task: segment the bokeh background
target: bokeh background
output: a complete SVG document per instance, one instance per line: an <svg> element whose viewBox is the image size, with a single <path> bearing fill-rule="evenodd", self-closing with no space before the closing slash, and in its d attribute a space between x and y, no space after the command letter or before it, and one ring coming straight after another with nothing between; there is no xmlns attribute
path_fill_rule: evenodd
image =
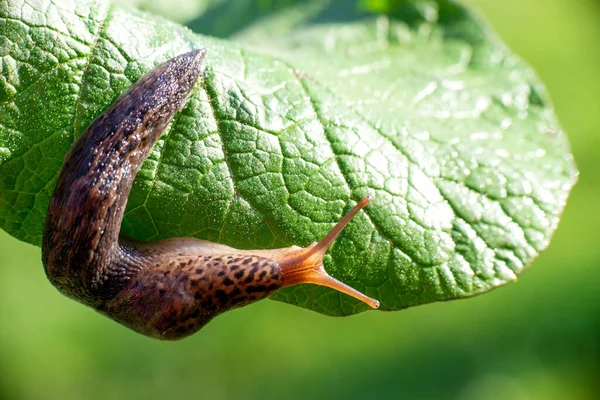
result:
<svg viewBox="0 0 600 400"><path fill-rule="evenodd" d="M222 315L196 335L181 342L164 343L142 337L60 295L44 278L39 249L19 242L0 231L0 399L29 399L196 398L217 399L240 398L376 398L484 400L600 399L600 211L600 165L598 161L600 118L600 0L468 0L491 24L512 49L533 65L547 86L563 126L568 133L581 174L551 245L516 283L472 299L428 305L393 313L372 312L346 318L332 318L269 300ZM176 0L170 11L165 9L167 2L144 0L127 0L190 25L201 8L194 0Z"/></svg>

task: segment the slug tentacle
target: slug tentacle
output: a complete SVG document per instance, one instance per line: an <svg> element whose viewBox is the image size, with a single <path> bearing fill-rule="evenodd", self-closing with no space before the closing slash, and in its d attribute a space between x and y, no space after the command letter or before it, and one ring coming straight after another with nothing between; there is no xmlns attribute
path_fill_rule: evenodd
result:
<svg viewBox="0 0 600 400"><path fill-rule="evenodd" d="M133 181L142 163L175 114L181 109L202 73L205 56L205 50L194 50L167 61L145 75L118 98L111 108L97 118L75 142L67 154L47 213L42 248L42 258L48 279L64 294L147 336L165 339L177 339L193 334L221 312L267 297L280 288L301 283L313 283L330 287L377 307L378 303L328 275L323 268L322 257L344 227L359 210L368 204L370 198L365 198L342 219L323 240L304 249L296 247L272 250L239 250L223 245L190 238L178 238L150 243L129 240L119 237L120 226Z"/></svg>
<svg viewBox="0 0 600 400"><path fill-rule="evenodd" d="M366 196L347 214L343 217L325 237L320 241L311 245L305 249L298 249L297 255L293 256L289 255L287 260L281 260L280 265L282 270L284 282L284 287L304 283L311 283L331 288L355 298L367 304L373 308L378 308L380 303L376 300L371 298L328 275L323 266L323 257L328 249L346 226L355 215L371 201L371 196Z"/></svg>

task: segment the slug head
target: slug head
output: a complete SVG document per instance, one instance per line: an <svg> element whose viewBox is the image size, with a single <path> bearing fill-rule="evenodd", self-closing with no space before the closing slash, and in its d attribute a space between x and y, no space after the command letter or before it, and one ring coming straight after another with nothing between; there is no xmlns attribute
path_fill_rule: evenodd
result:
<svg viewBox="0 0 600 400"><path fill-rule="evenodd" d="M323 256L345 227L360 210L370 203L372 197L366 196L347 214L339 221L323 239L318 242L313 243L305 248L294 247L268 251L270 257L279 263L283 277L283 287L307 283L328 287L353 297L365 303L375 309L379 307L379 301L369 297L332 277L325 271L323 263Z"/></svg>

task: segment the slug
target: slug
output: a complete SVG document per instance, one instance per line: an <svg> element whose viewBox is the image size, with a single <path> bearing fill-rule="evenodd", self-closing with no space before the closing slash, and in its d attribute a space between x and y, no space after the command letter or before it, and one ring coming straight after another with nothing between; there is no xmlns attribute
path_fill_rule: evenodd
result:
<svg viewBox="0 0 600 400"><path fill-rule="evenodd" d="M47 277L59 291L134 330L149 337L172 340L183 338L196 332L217 315L235 307L239 307L267 297L279 289L297 284L310 283L329 287L354 297L377 309L379 303L328 275L324 270L322 259L326 251L353 216L370 202L369 196L364 198L319 242L305 248L295 247L265 250L239 250L221 244L189 238L176 238L155 242L142 242L120 237L119 232L127 200L135 176L154 144L177 112L181 110L189 94L202 74L206 50L194 50L167 61L145 75L119 97L109 109L92 122L67 153L47 212L42 249L42 259Z"/></svg>

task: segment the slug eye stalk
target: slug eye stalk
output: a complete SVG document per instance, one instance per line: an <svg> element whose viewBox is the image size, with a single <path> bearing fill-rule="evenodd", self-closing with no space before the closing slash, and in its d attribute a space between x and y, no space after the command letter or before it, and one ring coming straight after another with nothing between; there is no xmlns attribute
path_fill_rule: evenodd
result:
<svg viewBox="0 0 600 400"><path fill-rule="evenodd" d="M371 196L366 196L341 219L321 241L312 244L306 248L300 248L294 253L279 262L283 275L284 287L305 283L310 283L328 287L353 297L365 303L375 309L379 307L379 301L369 297L332 277L325 270L323 264L323 257L328 249L333 243L345 227L360 210L369 204L371 200Z"/></svg>

